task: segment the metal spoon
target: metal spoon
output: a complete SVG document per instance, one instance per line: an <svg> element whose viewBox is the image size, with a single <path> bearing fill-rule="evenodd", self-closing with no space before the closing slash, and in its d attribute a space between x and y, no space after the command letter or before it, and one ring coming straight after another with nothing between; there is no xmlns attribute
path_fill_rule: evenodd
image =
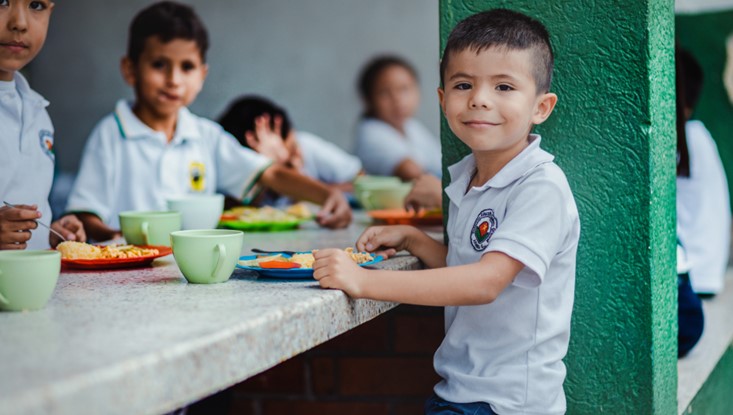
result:
<svg viewBox="0 0 733 415"><path fill-rule="evenodd" d="M67 239L62 235L58 232L53 229L48 225L38 220L34 220L36 223L46 228L51 232L63 240L63 241L67 241ZM9 203L5 201L3 201L4 204L9 207L14 208L20 208L17 206Z"/></svg>
<svg viewBox="0 0 733 415"><path fill-rule="evenodd" d="M284 254L289 255L291 256L296 254L298 252L284 250L272 251L264 250L256 248L251 249L251 251L255 253L262 254Z"/></svg>

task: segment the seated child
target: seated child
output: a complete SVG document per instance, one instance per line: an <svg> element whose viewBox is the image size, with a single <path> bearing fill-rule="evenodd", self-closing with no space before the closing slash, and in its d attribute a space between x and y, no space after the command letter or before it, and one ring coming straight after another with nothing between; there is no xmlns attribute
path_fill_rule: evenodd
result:
<svg viewBox="0 0 733 415"><path fill-rule="evenodd" d="M450 168L451 182L445 192L450 201L447 228L448 246L434 240L420 230L407 226L370 227L357 239L357 249L388 254L405 249L422 260L429 269L412 271L366 270L357 266L339 250L322 250L315 253L314 275L322 287L344 290L349 296L423 305L445 306L445 338L435 355L434 365L441 378L425 407L427 414L449 413L462 414L565 414L566 402L563 387L566 371L562 360L568 348L574 292L576 255L580 231L578 212L565 175L553 161L553 156L540 148L541 137L531 133L533 126L546 120L556 104L557 96L549 91L554 60L547 30L536 20L511 10L495 9L476 14L458 23L449 36L441 63L440 105L452 131L472 152Z"/></svg>
<svg viewBox="0 0 733 415"><path fill-rule="evenodd" d="M351 219L351 211L343 194L297 172L278 164L242 146L216 123L193 114L187 108L201 90L207 71L205 59L209 39L206 29L191 7L173 2L164 1L151 5L140 12L131 23L127 53L120 64L125 81L134 88L135 102L119 101L113 113L101 120L92 133L86 146L78 177L69 199L67 210L79 212L90 236L99 241L119 236L118 212L129 210L167 210L166 198L189 193L209 193L220 192L248 200L261 184L285 195L323 204L315 219L323 226L337 228L347 226Z"/></svg>
<svg viewBox="0 0 733 415"><path fill-rule="evenodd" d="M677 222L678 236L687 253L690 264L689 277L693 289L697 294L712 295L718 293L723 289L730 247L731 219L728 184L723 166L713 137L701 121L690 119L697 104L703 84L703 70L693 56L687 50L679 49L676 55L678 80L677 101L681 106L680 123L678 127L678 150L687 150L684 159L687 164L686 172L680 172L677 176Z"/></svg>
<svg viewBox="0 0 733 415"><path fill-rule="evenodd" d="M349 192L353 190L352 181L361 171L361 163L358 158L344 151L337 146L311 133L294 129L286 111L268 99L256 96L245 96L234 101L219 119L221 126L238 140L240 144L283 164L293 168L312 178L320 181L331 187Z"/></svg>
<svg viewBox="0 0 733 415"><path fill-rule="evenodd" d="M367 173L376 175L397 176L404 181L414 180L424 173L428 173L438 177L442 176L441 165L441 150L439 141L425 126L413 117L419 106L420 94L416 70L402 58L391 56L377 57L367 64L361 74L358 85L359 92L366 108L365 112L358 124L356 135L356 154L361 160Z"/></svg>
<svg viewBox="0 0 733 415"><path fill-rule="evenodd" d="M21 1L5 2L0 8L0 69L0 165L2 169L0 176L0 201L12 204L15 208L0 203L0 249L48 249L49 245L55 247L61 240L46 228L37 226L37 218L48 225L52 218L49 199L54 173L54 129L45 107L49 104L44 98L30 88L28 83L19 70L32 61L41 49L45 41L53 5L52 1L40 0L35 2ZM82 224L74 215L67 215L52 223L51 227L69 240L86 241L86 236Z"/></svg>

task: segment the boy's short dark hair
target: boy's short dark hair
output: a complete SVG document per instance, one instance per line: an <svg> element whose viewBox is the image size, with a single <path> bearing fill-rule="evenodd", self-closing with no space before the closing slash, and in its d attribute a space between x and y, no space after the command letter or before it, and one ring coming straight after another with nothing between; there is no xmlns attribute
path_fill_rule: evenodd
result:
<svg viewBox="0 0 733 415"><path fill-rule="evenodd" d="M154 4L140 11L131 22L129 29L127 56L133 63L137 63L144 49L146 40L157 35L164 44L176 39L194 40L201 54L202 61L206 62L206 53L209 46L209 40L207 31L203 23L195 12L192 7L171 1L163 1Z"/></svg>
<svg viewBox="0 0 733 415"><path fill-rule="evenodd" d="M688 109L694 109L697 105L702 89L704 77L702 68L693 55L687 50L678 47L676 52L678 76L681 78L681 86L683 90L677 94L682 93L684 98L684 106Z"/></svg>
<svg viewBox="0 0 733 415"><path fill-rule="evenodd" d="M269 114L271 118L271 128L274 128L274 117L279 115L282 119L282 138L286 138L290 131L291 127L291 122L285 110L266 98L254 95L243 96L232 102L224 114L219 118L218 122L225 130L231 134L245 147L249 147L245 137L245 131L255 131L255 119L260 116L265 114Z"/></svg>
<svg viewBox="0 0 733 415"><path fill-rule="evenodd" d="M549 92L554 64L554 58L548 32L542 23L524 14L506 9L493 9L475 14L459 22L449 35L440 65L440 71L441 85L444 85L444 76L451 54L469 49L477 53L493 47L506 48L510 50L532 50L534 59L533 73L538 93Z"/></svg>

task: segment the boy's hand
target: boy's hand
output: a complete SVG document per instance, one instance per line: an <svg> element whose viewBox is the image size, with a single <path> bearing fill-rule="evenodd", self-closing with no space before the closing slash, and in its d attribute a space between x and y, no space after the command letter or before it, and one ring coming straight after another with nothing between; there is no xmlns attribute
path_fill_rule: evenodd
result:
<svg viewBox="0 0 733 415"><path fill-rule="evenodd" d="M413 228L409 226L400 225L398 226L376 226L367 228L357 240L356 245L358 251L364 251L377 254L388 258L400 251L405 250L409 250L409 238Z"/></svg>
<svg viewBox="0 0 733 415"><path fill-rule="evenodd" d="M13 208L6 206L0 207L0 249L16 249L21 250L27 248L27 242L32 236L30 230L36 229L38 225L35 220L41 217L41 213L37 209L37 205L17 205Z"/></svg>
<svg viewBox="0 0 733 415"><path fill-rule="evenodd" d="M249 146L257 152L281 164L286 163L290 157L290 153L286 146L281 134L282 126L282 117L276 116L274 120L274 130L271 126L271 119L269 113L255 118L255 131L245 131L245 138Z"/></svg>
<svg viewBox="0 0 733 415"><path fill-rule="evenodd" d="M319 283L322 288L338 289L343 291L352 298L359 298L362 294L362 285L365 278L368 278L368 271L358 266L350 256L345 251L338 249L327 249L314 252L315 261L313 265L314 273L314 277Z"/></svg>
<svg viewBox="0 0 733 415"><path fill-rule="evenodd" d="M422 208L427 209L440 208L442 204L442 184L440 179L435 176L428 174L423 174L413 182L412 189L405 199L405 208L409 210L413 210L417 211Z"/></svg>
<svg viewBox="0 0 733 415"><path fill-rule="evenodd" d="M64 236L67 241L71 241L86 242L86 234L82 222L74 215L66 215L51 224L51 228ZM62 241L59 237L52 233L50 233L50 239L49 241L52 248L54 248Z"/></svg>
<svg viewBox="0 0 733 415"><path fill-rule="evenodd" d="M350 224L352 217L352 212L347 200L343 194L343 193L333 188L330 192L328 197L322 205L321 209L316 216L316 222L321 226L329 228L344 228Z"/></svg>

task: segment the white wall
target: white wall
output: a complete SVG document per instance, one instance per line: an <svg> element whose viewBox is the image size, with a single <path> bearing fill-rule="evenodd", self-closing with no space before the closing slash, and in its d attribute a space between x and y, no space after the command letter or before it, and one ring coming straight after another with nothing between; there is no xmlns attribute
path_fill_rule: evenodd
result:
<svg viewBox="0 0 733 415"><path fill-rule="evenodd" d="M208 56L210 72L203 91L191 107L194 113L215 119L232 99L244 93L256 93L268 96L287 108L297 128L313 132L350 150L353 143L353 127L361 108L355 85L359 70L365 61L376 54L388 52L403 55L416 66L421 76L423 102L418 116L437 136L439 111L435 90L438 84L438 0L194 0L185 2L194 6L209 30L211 46ZM129 22L139 9L153 1L139 0L113 1L85 0L57 0L46 45L27 71L32 86L52 103L48 109L56 128L56 148L58 169L74 173L87 136L96 122L112 110L116 100L122 97L132 98L132 94L119 75L119 61L125 50Z"/></svg>

